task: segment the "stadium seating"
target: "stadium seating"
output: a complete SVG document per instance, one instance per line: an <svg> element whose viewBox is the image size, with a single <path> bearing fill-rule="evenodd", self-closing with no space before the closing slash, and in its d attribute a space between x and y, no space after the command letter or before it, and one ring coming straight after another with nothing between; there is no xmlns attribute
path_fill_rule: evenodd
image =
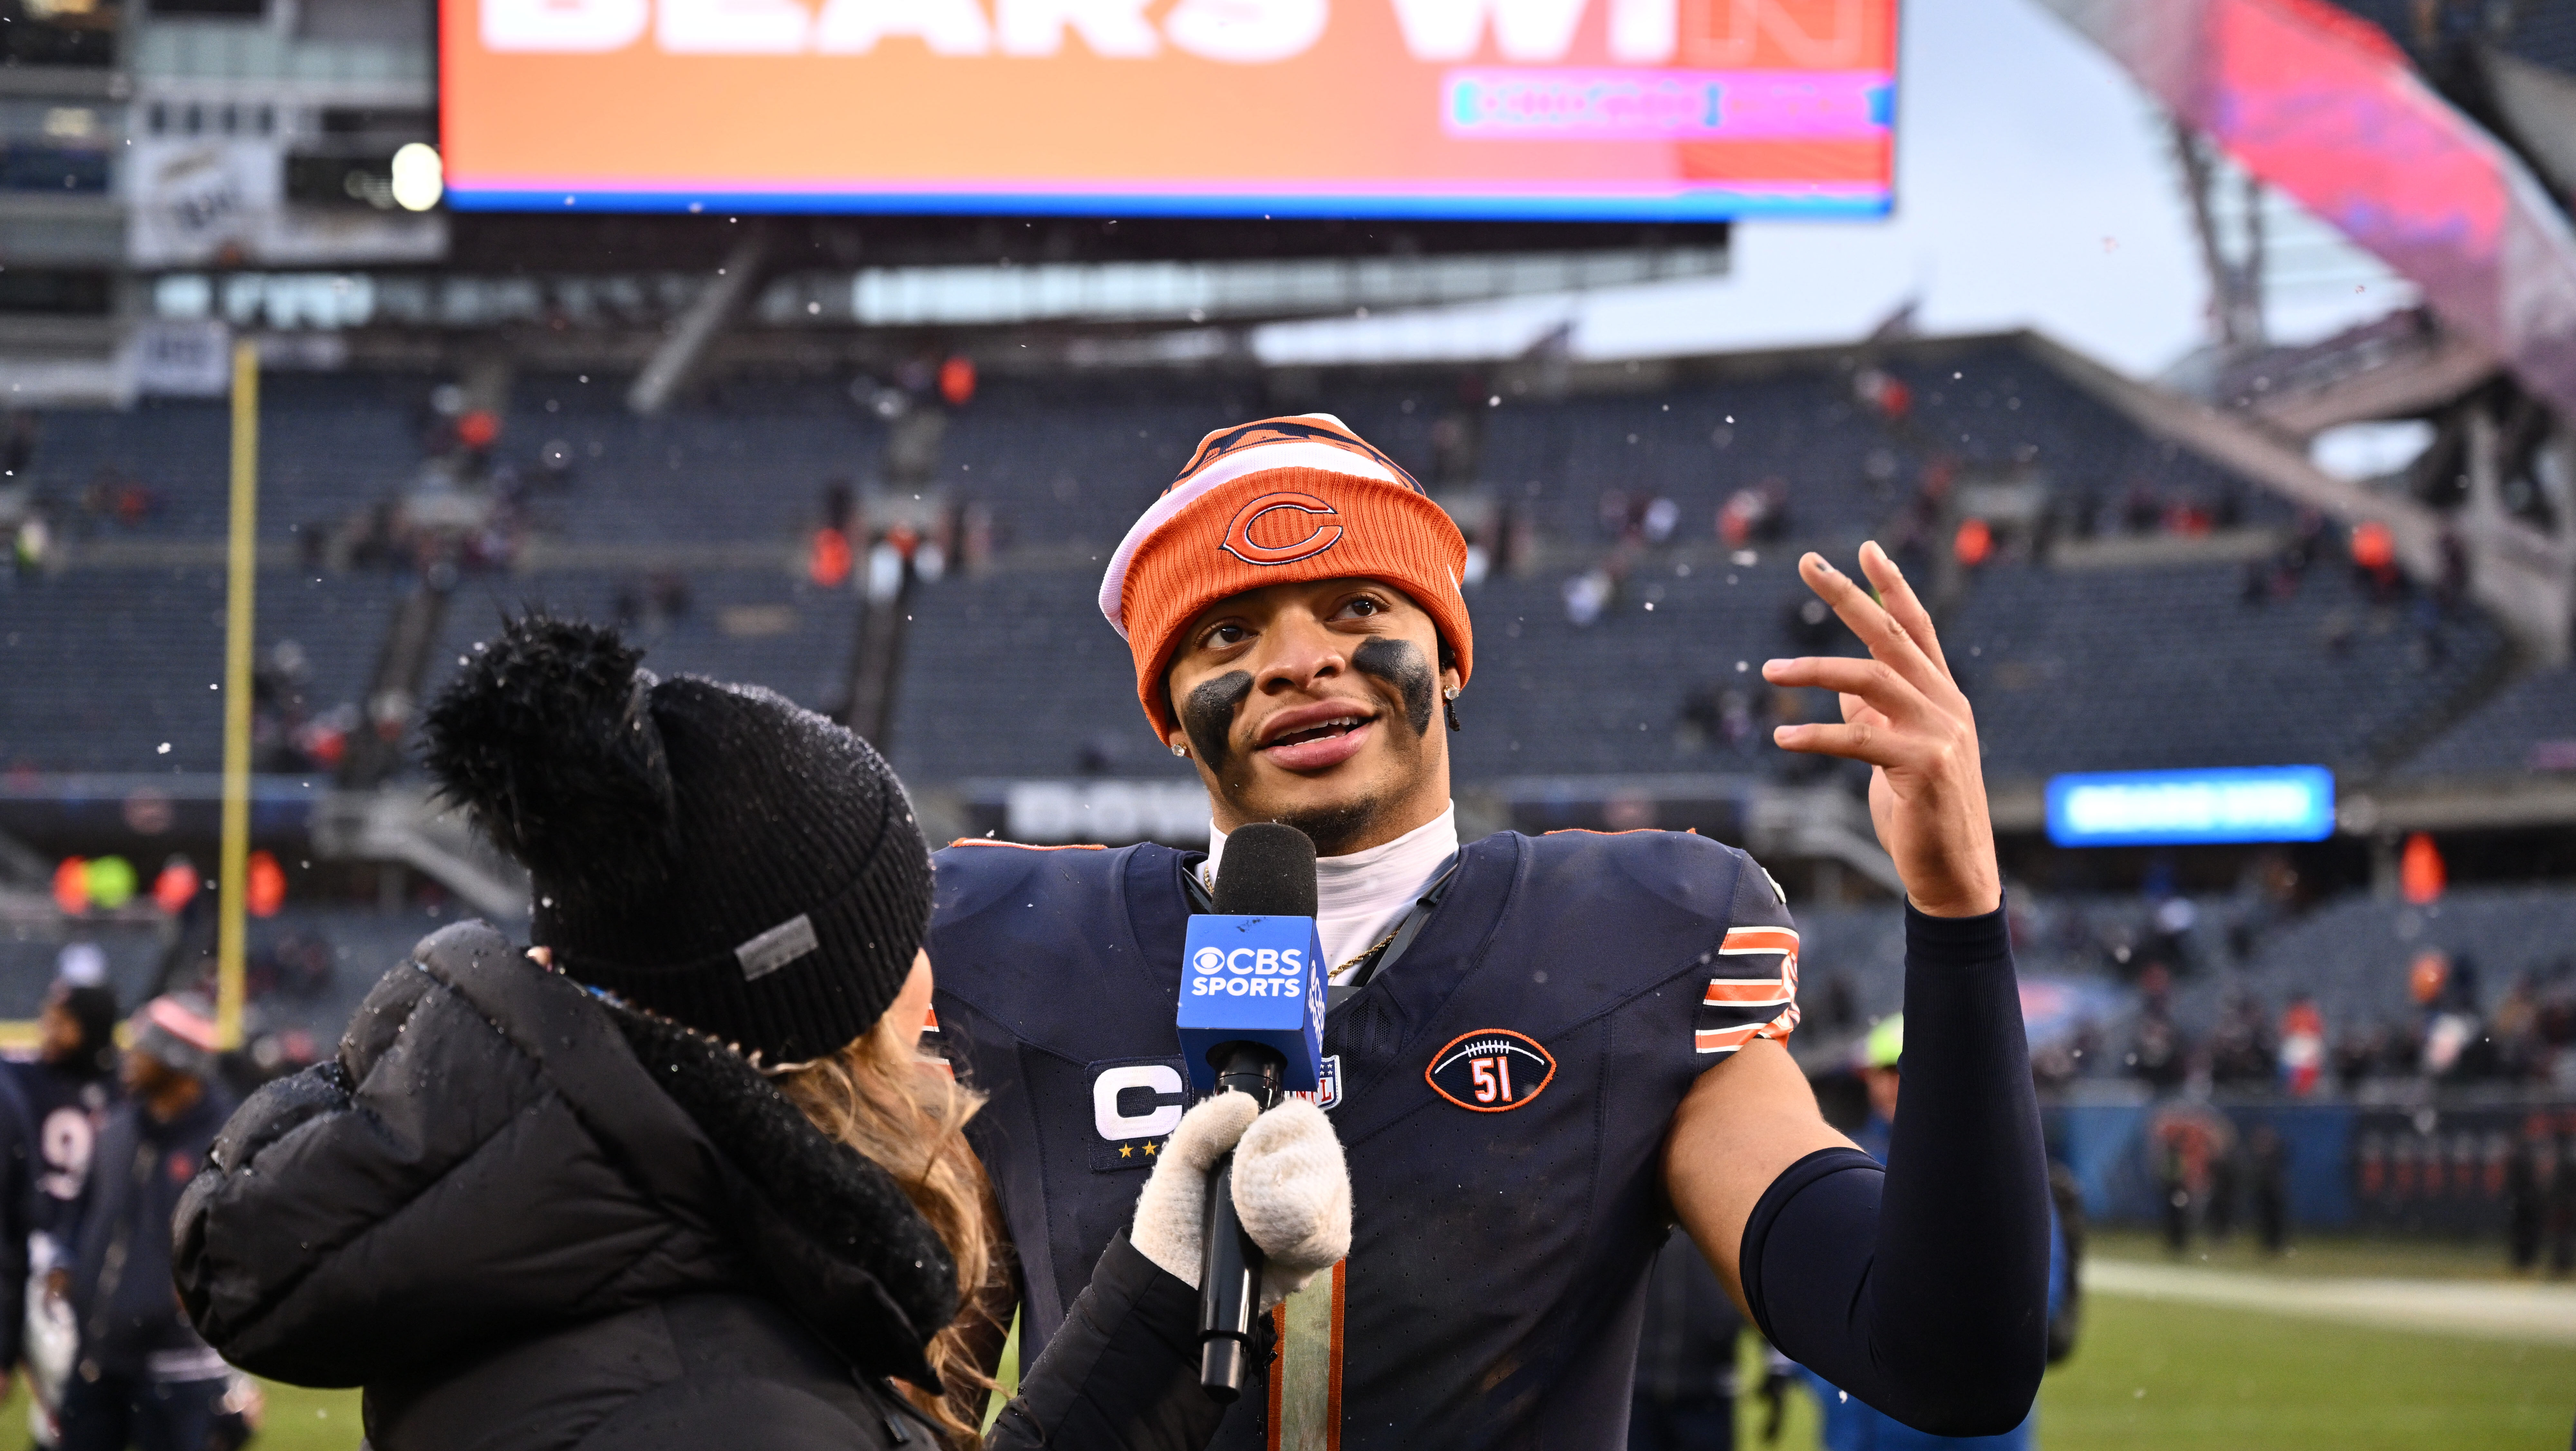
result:
<svg viewBox="0 0 2576 1451"><path fill-rule="evenodd" d="M950 421L936 477L950 502L989 505L1002 551L993 573L924 584L915 598L894 742L897 761L926 784L1001 773L1160 772L1126 695L1124 651L1090 608L1097 562L1210 427L1281 408L1334 410L1428 478L1442 421L1483 414L1479 478L1538 526L1538 556L1473 588L1481 666L1456 746L1465 777L1752 772L1789 768L1762 740L1780 705L1752 674L1761 659L1796 647L1784 623L1800 592L1787 566L1799 547L1849 548L1904 521L1935 462L2026 472L2052 489L2059 514L2107 519L2130 495L2213 507L2231 481L2109 410L2019 337L1894 344L1877 362L1905 386L1902 408L1862 403L1850 355L1788 355L1637 374L1651 388L1556 398L1438 370L1337 374L1301 381L1238 372L994 377ZM571 549L527 572L466 575L451 607L431 688L503 607L542 601L576 614L640 619L654 668L761 680L808 704L829 704L846 688L857 596L804 583L797 558L829 480L879 481L887 428L846 380L739 381L652 419L625 411L622 380L526 375L517 382L497 456L527 480L522 515L532 537ZM2313 568L2293 598L2246 606L2232 564L2057 571L2006 560L1976 576L1947 627L1981 702L1997 779L2075 768L2311 761L2368 770L2414 745L2490 679L2501 641L2474 616L2421 626L2401 607L2370 606L2332 567ZM186 770L213 767L216 706L166 688L218 660L226 412L221 402L155 402L126 414L65 410L44 416L33 474L59 504L105 471L158 493L160 511L136 525L83 522L90 535L193 546L176 572L113 555L4 586L18 677L41 682L0 702L0 761L50 770L126 768L167 738ZM417 479L432 420L423 376L282 374L265 384L262 534L275 541L398 496ZM302 575L279 567L263 587L261 644L295 638L311 657L315 709L356 700L403 579L384 573ZM1780 481L1786 530L1748 565L1726 563L1713 524L1730 494ZM1599 517L1608 490L1673 500L1680 520L1666 547L1619 546ZM1624 577L1604 616L1586 628L1567 620L1565 580L1598 564ZM2283 523L2287 505L2247 492L2246 518ZM676 584L687 611L651 605Z"/></svg>
<svg viewBox="0 0 2576 1451"><path fill-rule="evenodd" d="M2071 770L2311 763L2367 772L2407 745L2500 661L2508 645L2495 627L2473 611L2429 618L2409 604L2374 604L2343 570L2320 563L2289 598L2246 603L2241 571L2225 564L2060 573L2017 564L1986 569L1946 630L1949 653L1969 678L1987 748L1989 777L2007 780Z"/></svg>
<svg viewBox="0 0 2576 1451"><path fill-rule="evenodd" d="M325 1052L363 997L386 971L401 963L419 939L461 918L453 906L388 913L356 907L295 905L270 918L252 918L247 927L247 954L255 963L291 934L319 941L329 948L332 966L328 983L309 995L263 994L254 1000L254 1027L301 1027L318 1038ZM157 922L86 921L68 924L59 932L21 933L0 931L0 1020L17 1021L33 1018L55 975L62 944L77 940L95 944L105 953L109 980L124 1006L133 1007L154 984L165 950L165 928Z"/></svg>
<svg viewBox="0 0 2576 1451"><path fill-rule="evenodd" d="M2397 775L2414 778L2517 775L2528 771L2576 771L2576 668L2562 667L2532 672L2483 703L2402 766Z"/></svg>
<svg viewBox="0 0 2576 1451"><path fill-rule="evenodd" d="M2242 985L2276 1009L2291 995L2302 992L2316 994L2331 1028L2408 1020L2419 1012L2408 997L2408 968L2428 948L2473 962L2486 1008L2520 974L2576 965L2576 890L2554 885L2457 887L2426 907L2369 897L2350 897L2333 902L2267 936L2241 979Z"/></svg>
<svg viewBox="0 0 2576 1451"><path fill-rule="evenodd" d="M0 729L0 767L53 771L210 772L221 768L222 702L217 689L224 656L225 580L219 568L191 566L172 569L77 569L50 576L0 578ZM282 641L296 642L308 663L307 699L316 711L354 700L363 692L384 637L398 583L384 576L315 573L273 567L260 572L258 637L264 658Z"/></svg>
<svg viewBox="0 0 2576 1451"><path fill-rule="evenodd" d="M550 570L539 574L469 578L460 584L449 605L440 651L424 684L424 697L431 696L478 641L489 638L504 613L537 606L567 617L613 623L632 610L626 637L645 651L645 667L662 676L691 674L762 684L808 707L828 708L845 688L858 598L853 591L818 589L785 568L696 570L675 577L686 595L679 609L656 609L649 570Z"/></svg>

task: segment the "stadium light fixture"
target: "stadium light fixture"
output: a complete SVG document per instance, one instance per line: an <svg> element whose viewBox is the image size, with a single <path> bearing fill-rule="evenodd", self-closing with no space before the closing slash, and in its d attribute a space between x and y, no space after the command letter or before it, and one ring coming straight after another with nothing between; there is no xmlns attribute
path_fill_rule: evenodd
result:
<svg viewBox="0 0 2576 1451"><path fill-rule="evenodd" d="M400 147L391 159L391 185L393 198L400 207L416 212L426 211L438 205L444 193L443 161L437 149L427 143L413 142Z"/></svg>

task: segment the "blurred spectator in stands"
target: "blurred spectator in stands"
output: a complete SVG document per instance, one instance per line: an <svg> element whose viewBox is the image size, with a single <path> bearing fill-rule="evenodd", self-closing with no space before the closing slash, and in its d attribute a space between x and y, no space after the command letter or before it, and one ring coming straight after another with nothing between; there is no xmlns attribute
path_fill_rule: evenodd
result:
<svg viewBox="0 0 2576 1451"><path fill-rule="evenodd" d="M2132 1044L2126 1056L2126 1065L2132 1075L2162 1093L2179 1087L2188 1071L2188 1046L2172 1018L2169 994L2170 974L2162 962L2149 961L2139 975L2141 998Z"/></svg>
<svg viewBox="0 0 2576 1451"><path fill-rule="evenodd" d="M2470 584L2471 559L2465 544L2454 528L2445 523L2437 539L2439 571L2431 596L2432 602L2439 611L2448 614L2467 602Z"/></svg>
<svg viewBox="0 0 2576 1451"><path fill-rule="evenodd" d="M1676 744L1687 753L1707 744L1739 755L1750 754L1767 738L1764 718L1774 698L1768 689L1750 689L1720 681L1702 683L1685 698Z"/></svg>
<svg viewBox="0 0 2576 1451"><path fill-rule="evenodd" d="M23 576L36 574L52 563L53 551L52 533L43 513L28 513L19 521L11 538L13 563L18 573Z"/></svg>
<svg viewBox="0 0 2576 1451"><path fill-rule="evenodd" d="M457 418L455 425L455 437L465 456L466 466L471 473L479 475L488 467L491 449L497 442L502 430L500 416L491 410L478 408L466 411Z"/></svg>
<svg viewBox="0 0 2576 1451"><path fill-rule="evenodd" d="M2438 900L2447 887L2447 866L2430 833L2418 831L2408 836L2400 852L2399 865L2399 885L2401 897L2412 905L2423 906Z"/></svg>
<svg viewBox="0 0 2576 1451"><path fill-rule="evenodd" d="M620 583L612 602L612 612L620 629L652 635L661 633L691 612L694 598L686 576L675 570L656 570L639 580L630 579Z"/></svg>
<svg viewBox="0 0 2576 1451"><path fill-rule="evenodd" d="M2208 1043L2212 1079L2216 1084L2229 1087L2248 1087L2271 1084L2276 1075L2277 1056L2268 1017L2259 1000L2244 990L2232 989L2225 995Z"/></svg>
<svg viewBox="0 0 2576 1451"><path fill-rule="evenodd" d="M2134 534L2154 532L2161 523L2164 513L2162 501L2152 486L2144 480L2133 480L2123 494L2120 507L2121 522L2125 531Z"/></svg>
<svg viewBox="0 0 2576 1451"><path fill-rule="evenodd" d="M1744 549L1757 544L1774 542L1786 536L1789 522L1786 482L1772 477L1755 487L1736 490L1719 509L1716 522L1716 537L1730 549Z"/></svg>
<svg viewBox="0 0 2576 1451"><path fill-rule="evenodd" d="M1645 544L1660 545L1670 540L1679 521L1680 513L1678 505L1668 497L1657 496L1646 505L1640 517L1639 534Z"/></svg>
<svg viewBox="0 0 2576 1451"><path fill-rule="evenodd" d="M2475 964L2465 956L2453 958L2433 949L2419 955L2410 972L2410 987L2418 1003L2423 1006L2421 1071L2425 1077L2471 1080L2491 1075L2495 1061L2491 1041L2481 1021Z"/></svg>
<svg viewBox="0 0 2576 1451"><path fill-rule="evenodd" d="M2533 975L2524 972L2511 982L2486 1020L2486 1033L2494 1059L2494 1071L2496 1076L2514 1082L2543 1076L2546 1052L2539 1035L2539 1009Z"/></svg>
<svg viewBox="0 0 2576 1451"><path fill-rule="evenodd" d="M2548 1223L2549 1193L2558 1170L2558 1142L2552 1115L2544 1111L2530 1114L2511 1145L2506 1164L2507 1235L2509 1263L2515 1271L2529 1271L2538 1264Z"/></svg>
<svg viewBox="0 0 2576 1451"><path fill-rule="evenodd" d="M847 481L835 479L826 484L822 500L822 519L810 543L808 574L814 584L823 588L839 588L849 580L854 562L854 551L850 533L855 511L852 489Z"/></svg>
<svg viewBox="0 0 2576 1451"><path fill-rule="evenodd" d="M2280 1019L2278 1061L2280 1085L2289 1095L2303 1097L2315 1092L2322 1080L2326 1056L2326 1025L2321 1011L2313 995L2302 993L2291 998Z"/></svg>
<svg viewBox="0 0 2576 1451"><path fill-rule="evenodd" d="M1657 1253L1646 1284L1627 1444L1630 1451L1733 1451L1738 1389L1738 1342L1745 1324L1694 1241L1677 1230Z"/></svg>
<svg viewBox="0 0 2576 1451"><path fill-rule="evenodd" d="M1995 535L1985 519L1971 518L1962 522L1954 534L1952 548L1954 557L1961 566L1972 570L1982 567L1994 555Z"/></svg>
<svg viewBox="0 0 2576 1451"><path fill-rule="evenodd" d="M141 524L158 510L160 501L157 494L111 465L101 465L81 495L81 513L89 520L129 527Z"/></svg>
<svg viewBox="0 0 2576 1451"><path fill-rule="evenodd" d="M2260 1245L2267 1254L2280 1255L2287 1249L2289 1224L2289 1151L2286 1139L2272 1123L2259 1123L2248 1136L2247 1149L2253 1216Z"/></svg>
<svg viewBox="0 0 2576 1451"><path fill-rule="evenodd" d="M2393 600L2402 588L2403 578L2398 566L2393 533L2387 524L2378 520L2366 520L2354 526L2350 538L2350 554L2356 577L2378 603Z"/></svg>
<svg viewBox="0 0 2576 1451"><path fill-rule="evenodd" d="M306 692L311 674L307 657L300 643L290 639L277 641L255 664L253 682L252 746L255 771L288 772L306 769L309 764L297 744L297 736L309 716Z"/></svg>
<svg viewBox="0 0 2576 1451"><path fill-rule="evenodd" d="M2383 1023L2364 1029L2347 1028L2335 1044L2332 1062L2336 1081L2346 1095L2356 1093L2362 1084L2382 1070L2389 1031Z"/></svg>
<svg viewBox="0 0 2576 1451"><path fill-rule="evenodd" d="M2193 538L2203 537L2210 533L2214 522L2213 510L2199 498L2186 496L2168 502L2159 521L2162 530L2167 534Z"/></svg>
<svg viewBox="0 0 2576 1451"><path fill-rule="evenodd" d="M251 955L245 965L245 989L253 1001L279 995L302 1002L311 1002L328 991L336 975L336 955L328 941L309 933L289 929L264 950Z"/></svg>
<svg viewBox="0 0 2576 1451"><path fill-rule="evenodd" d="M2244 599L2250 604L2260 604L2270 600L2286 600L2295 596L2309 567L2317 557L2326 535L2326 520L2315 510L2302 510L2288 543L2270 558L2247 565Z"/></svg>
<svg viewBox="0 0 2576 1451"><path fill-rule="evenodd" d="M951 355L940 363L937 373L937 393L950 408L961 408L971 401L977 388L977 371L974 362L964 355Z"/></svg>
<svg viewBox="0 0 2576 1451"><path fill-rule="evenodd" d="M226 1366L188 1325L172 1289L171 1225L179 1196L195 1175L233 1104L215 1080L216 1039L212 1003L192 991L154 999L135 1015L121 1073L130 1098L111 1115L98 1142L96 1168L84 1190L74 1262L51 1277L49 1289L68 1302L80 1331L78 1362L65 1387L60 1417L64 1451L120 1451L132 1444L150 1451L195 1451L206 1446L226 1385Z"/></svg>
<svg viewBox="0 0 2576 1451"><path fill-rule="evenodd" d="M1616 597L1616 581L1607 566L1597 566L1580 574L1569 577L1561 588L1568 622L1579 628L1588 628L1610 609Z"/></svg>
<svg viewBox="0 0 2576 1451"><path fill-rule="evenodd" d="M2147 959L2187 969L2193 958L2189 941L2199 921L2198 907L2190 898L2178 895L2164 895L2156 902L2148 917L2147 930L2139 950ZM2155 884L2150 882L2150 895L2159 895Z"/></svg>

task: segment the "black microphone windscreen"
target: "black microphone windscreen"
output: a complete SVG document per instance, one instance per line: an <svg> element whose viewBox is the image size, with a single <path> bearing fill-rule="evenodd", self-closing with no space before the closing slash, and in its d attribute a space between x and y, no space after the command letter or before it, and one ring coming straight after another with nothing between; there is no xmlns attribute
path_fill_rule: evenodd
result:
<svg viewBox="0 0 2576 1451"><path fill-rule="evenodd" d="M1226 837L1213 893L1215 913L1233 916L1315 916L1317 911L1316 854L1311 840L1297 828L1277 823L1247 824Z"/></svg>

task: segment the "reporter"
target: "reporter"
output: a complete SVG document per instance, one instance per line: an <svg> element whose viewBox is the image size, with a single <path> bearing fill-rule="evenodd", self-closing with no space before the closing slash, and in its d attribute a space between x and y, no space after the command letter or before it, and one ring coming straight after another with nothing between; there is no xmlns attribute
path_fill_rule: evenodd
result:
<svg viewBox="0 0 2576 1451"><path fill-rule="evenodd" d="M610 632L534 617L509 624L431 710L429 764L447 792L533 874L537 949L524 953L480 922L435 933L369 994L332 1061L260 1091L227 1126L177 1213L177 1283L195 1326L234 1365L299 1384L364 1386L368 1440L379 1451L456 1447L693 1448L756 1434L764 1447L969 1445L990 1384L975 1367L1000 1332L987 1309L999 1283L986 1180L960 1134L980 1100L917 1053L931 993L928 857L898 781L864 741L764 691L685 678L658 683ZM1112 1240L1064 1333L1031 1368L992 1445L1196 1448L1212 1434L1220 1411L1195 1384L1195 1289L1122 1240ZM1243 1136L1240 1123L1203 1109L1175 1135L1208 1161ZM1308 1202L1332 1203L1338 1147L1292 1167Z"/></svg>

